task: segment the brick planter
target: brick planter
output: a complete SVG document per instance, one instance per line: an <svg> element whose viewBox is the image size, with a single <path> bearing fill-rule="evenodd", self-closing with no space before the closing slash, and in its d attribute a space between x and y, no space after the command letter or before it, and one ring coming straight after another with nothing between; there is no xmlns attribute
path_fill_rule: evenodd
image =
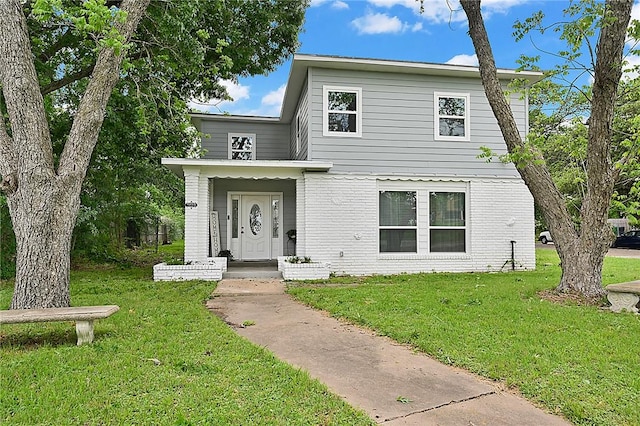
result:
<svg viewBox="0 0 640 426"><path fill-rule="evenodd" d="M197 280L218 281L222 279L222 274L227 268L227 257L217 257L215 258L208 258L207 262L182 265L168 265L165 263L156 264L153 268L153 273L154 281L170 281Z"/></svg>
<svg viewBox="0 0 640 426"><path fill-rule="evenodd" d="M293 263L287 262L288 257L278 257L278 269L282 274L284 280L305 280L328 279L330 274L330 264L329 262Z"/></svg>

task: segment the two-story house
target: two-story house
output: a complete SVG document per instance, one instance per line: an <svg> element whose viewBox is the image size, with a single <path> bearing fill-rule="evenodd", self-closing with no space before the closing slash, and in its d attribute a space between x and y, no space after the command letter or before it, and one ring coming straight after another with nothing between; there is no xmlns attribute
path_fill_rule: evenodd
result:
<svg viewBox="0 0 640 426"><path fill-rule="evenodd" d="M338 274L379 274L427 271L480 271L510 269L513 257L515 268L535 268L533 198L512 164L478 158L483 145L499 153L507 152L504 141L483 90L477 67L308 55L294 56L280 118L193 114L192 123L205 135L201 142L206 156L198 159L163 158L163 163L185 179L185 261L200 261L226 248L239 260L273 259L285 255L309 256L313 260L331 262L331 270ZM528 109L526 93L511 93L508 99L523 136L527 131ZM539 81L541 73L498 70L505 87L514 78Z"/></svg>

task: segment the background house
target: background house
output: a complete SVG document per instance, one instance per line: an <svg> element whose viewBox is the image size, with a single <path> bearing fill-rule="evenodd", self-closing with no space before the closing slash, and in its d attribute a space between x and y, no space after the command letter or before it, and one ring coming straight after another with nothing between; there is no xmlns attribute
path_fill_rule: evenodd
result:
<svg viewBox="0 0 640 426"><path fill-rule="evenodd" d="M481 145L501 154L507 151L475 67L307 55L295 55L281 113L279 118L193 114L193 124L205 135L201 143L207 154L201 159L163 159L163 163L185 178L185 260L198 261L228 248L240 260L274 259L283 255L309 256L314 260L331 262L333 272L340 274L498 270L513 263L516 268L535 267L533 199L512 164L478 159ZM528 110L526 93L512 93L508 98L522 134L527 132ZM516 78L533 82L541 78L540 73L499 70L504 86ZM291 229L297 231L293 241L286 235Z"/></svg>

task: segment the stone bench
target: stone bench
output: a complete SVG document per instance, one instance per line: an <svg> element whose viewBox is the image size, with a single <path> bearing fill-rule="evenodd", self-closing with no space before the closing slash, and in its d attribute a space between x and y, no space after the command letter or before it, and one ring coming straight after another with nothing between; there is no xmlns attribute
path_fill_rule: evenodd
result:
<svg viewBox="0 0 640 426"><path fill-rule="evenodd" d="M607 298L612 306L609 308L614 312L620 312L624 310L631 312L638 313L638 309L636 306L640 300L640 280L629 282L609 285L604 288L607 290Z"/></svg>
<svg viewBox="0 0 640 426"><path fill-rule="evenodd" d="M95 320L108 317L119 310L119 307L115 305L107 305L103 306L91 306L37 309L4 310L0 311L0 324L30 323L39 322L76 321L77 346L87 343L91 343L94 337L93 322Z"/></svg>

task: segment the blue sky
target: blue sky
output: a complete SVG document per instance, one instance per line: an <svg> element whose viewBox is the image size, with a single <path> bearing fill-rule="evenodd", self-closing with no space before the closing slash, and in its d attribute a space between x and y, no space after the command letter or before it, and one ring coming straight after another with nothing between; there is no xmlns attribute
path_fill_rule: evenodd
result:
<svg viewBox="0 0 640 426"><path fill-rule="evenodd" d="M474 49L467 32L466 17L455 0L425 0L423 13L419 14L419 2L415 0L312 0L300 38L299 53L457 64L477 65ZM542 56L540 64L543 68L551 68L555 60L552 55L546 55L541 51L554 52L564 48L556 33L549 31L543 36L535 34L516 43L512 34L515 20L524 20L540 9L546 14L545 22L552 23L562 20L562 10L569 5L569 1L551 0L482 0L483 13L498 68L517 68L517 60L521 54ZM269 75L240 79L236 82L224 82L230 95L234 98L233 102L212 100L205 104L191 104L198 110L215 113L226 113L244 115L279 116L285 85L288 77L291 61L289 60ZM640 1L636 1L633 11L633 18L640 20ZM640 64L639 58L635 57L630 61Z"/></svg>

